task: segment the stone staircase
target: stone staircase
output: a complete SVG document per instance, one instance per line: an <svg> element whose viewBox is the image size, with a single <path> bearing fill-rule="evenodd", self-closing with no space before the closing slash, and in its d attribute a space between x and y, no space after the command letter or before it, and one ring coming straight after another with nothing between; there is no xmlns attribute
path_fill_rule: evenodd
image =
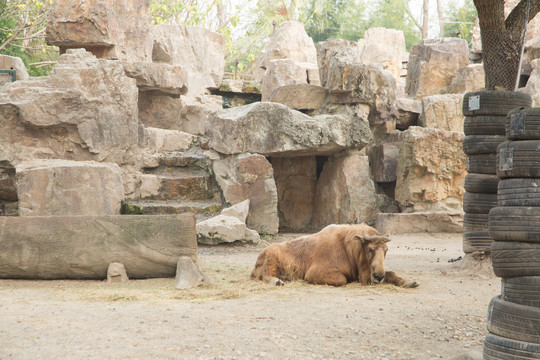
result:
<svg viewBox="0 0 540 360"><path fill-rule="evenodd" d="M222 209L221 195L209 171L208 160L206 156L198 154L190 154L182 152L168 152L162 154L159 159L159 166L151 168L145 168L141 181L139 198L127 199L122 203L122 214L141 214L150 215L165 214L194 213L198 221L217 215Z"/></svg>

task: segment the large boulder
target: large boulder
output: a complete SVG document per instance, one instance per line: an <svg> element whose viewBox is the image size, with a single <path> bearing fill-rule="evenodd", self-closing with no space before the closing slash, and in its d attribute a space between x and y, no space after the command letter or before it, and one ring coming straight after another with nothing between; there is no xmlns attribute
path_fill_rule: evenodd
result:
<svg viewBox="0 0 540 360"><path fill-rule="evenodd" d="M126 76L124 70L119 62L99 59L83 49L72 49L60 57L50 76L11 83L0 88L0 143L7 144L0 147L0 159L15 163L32 158L62 158L78 160L104 160L121 163L125 154L130 147L138 143L138 127L137 104L138 90L134 80Z"/></svg>
<svg viewBox="0 0 540 360"><path fill-rule="evenodd" d="M224 159L213 161L213 171L217 182L227 203L236 204L248 199L250 200L248 216L246 222L248 228L253 229L260 233L274 234L278 232L279 222L277 211L277 191L273 173L272 166L264 156L256 154L243 154L236 156L230 156Z"/></svg>
<svg viewBox="0 0 540 360"><path fill-rule="evenodd" d="M47 44L58 46L61 54L71 48L84 48L100 58L130 61L149 61L149 54L147 50L147 36L151 22L150 0L87 0L82 3L77 0L69 0L65 1L56 1L49 12L46 36Z"/></svg>
<svg viewBox="0 0 540 360"><path fill-rule="evenodd" d="M187 90L185 84L185 78L186 76L182 67L178 65L173 65L161 63L135 62L121 62L126 72L126 75L135 79L138 87L142 91L155 91L173 95L179 95L184 94Z"/></svg>
<svg viewBox="0 0 540 360"><path fill-rule="evenodd" d="M396 122L396 128L400 130L405 130L411 126L417 126L419 117L422 112L422 105L421 100L416 100L408 98L398 97L396 103L398 110L398 114Z"/></svg>
<svg viewBox="0 0 540 360"><path fill-rule="evenodd" d="M148 127L153 127L174 130L179 130L196 135L203 135L205 132L206 122L210 113L223 109L222 105L223 101L221 96L211 95L203 95L194 97L187 95L183 95L178 98L167 95L144 91L139 93L139 119L142 124Z"/></svg>
<svg viewBox="0 0 540 360"><path fill-rule="evenodd" d="M362 64L356 44L343 40L332 39L318 44L321 85L330 91L330 102L341 104L366 104L370 106L369 123L375 125L390 119L394 120L397 115L396 100L396 82L391 73L382 69L381 65L369 64L371 65Z"/></svg>
<svg viewBox="0 0 540 360"><path fill-rule="evenodd" d="M340 63L346 63L350 64L362 62L358 50L356 43L341 39L329 39L325 41L317 44L318 63L320 76L321 86L326 88L330 88L329 79L332 63L334 59Z"/></svg>
<svg viewBox="0 0 540 360"><path fill-rule="evenodd" d="M280 228L295 231L299 231L306 230L311 223L313 212L315 187L317 182L317 161L315 157L310 156L308 157L284 158L273 157L271 161L277 188L278 196L279 218Z"/></svg>
<svg viewBox="0 0 540 360"><path fill-rule="evenodd" d="M373 223L378 212L377 197L375 190L375 185L371 177L368 156L362 156L358 151L346 151L332 157L325 163L317 184L314 201L313 226L319 228L335 223Z"/></svg>
<svg viewBox="0 0 540 360"><path fill-rule="evenodd" d="M264 75L261 88L261 93L262 101L270 101L273 91L286 85L307 84L320 85L319 72L316 64L305 63L301 63L288 59L284 59L282 60L273 60L269 62L268 67Z"/></svg>
<svg viewBox="0 0 540 360"><path fill-rule="evenodd" d="M329 115L309 116L298 111L292 110L282 104L266 102L258 102L249 105L216 111L209 116L206 133L209 139L209 146L222 154L238 154L248 152L262 154L266 156L286 156L329 155L350 147L363 148L371 139L371 133L366 120L357 116Z"/></svg>
<svg viewBox="0 0 540 360"><path fill-rule="evenodd" d="M364 38L358 41L358 50L363 64L381 64L385 70L389 71L397 82L400 80L403 59L406 53L406 45L403 31L379 27L377 28L371 28L365 31Z"/></svg>
<svg viewBox="0 0 540 360"><path fill-rule="evenodd" d="M248 229L246 225L246 220L249 210L250 201L246 200L225 209L218 215L209 219L200 222L196 224L198 243L213 245L224 243L242 242L247 243L259 243L260 237L256 231Z"/></svg>
<svg viewBox="0 0 540 360"><path fill-rule="evenodd" d="M0 69L4 69L8 70L10 69L16 71L16 80L25 80L29 79L29 75L25 65L22 59L18 57L14 57L0 54ZM0 78L0 87L2 83L2 78ZM4 74L0 74L3 75L8 75Z"/></svg>
<svg viewBox="0 0 540 360"><path fill-rule="evenodd" d="M150 38L152 62L181 65L186 75L186 86L190 95L197 96L208 92L208 89L216 89L220 86L224 71L225 39L223 35L198 26L162 25L158 25L150 27Z"/></svg>
<svg viewBox="0 0 540 360"><path fill-rule="evenodd" d="M260 83L266 70L269 66L270 61L280 59L289 59L295 62L317 64L317 52L312 39L307 34L302 23L294 21L286 21L279 25L270 41L266 46L261 56L257 59L254 74L256 81Z"/></svg>
<svg viewBox="0 0 540 360"><path fill-rule="evenodd" d="M425 96L437 94L445 87L450 85L459 68L469 65L469 52L466 40L455 38L443 38L441 39L431 39L425 40L411 48L409 58L406 85L405 91L410 96L414 98L421 98Z"/></svg>
<svg viewBox="0 0 540 360"><path fill-rule="evenodd" d="M120 168L115 164L91 162L84 162L61 160L34 160L19 164L16 168L17 178L17 190L19 201L19 216L76 215L119 215L124 193Z"/></svg>
<svg viewBox="0 0 540 360"><path fill-rule="evenodd" d="M526 85L523 91L531 96L532 100L532 107L540 107L540 59L532 60L532 72Z"/></svg>
<svg viewBox="0 0 540 360"><path fill-rule="evenodd" d="M436 129L417 127L410 127L403 135L400 147L397 172L395 198L406 211L460 211L462 207L462 199L464 192L464 180L466 173L466 158L462 150L463 133Z"/></svg>
<svg viewBox="0 0 540 360"><path fill-rule="evenodd" d="M433 128L457 132L463 132L463 126L465 117L462 113L463 94L448 94L444 95L433 95L422 98L422 112L419 118L418 126Z"/></svg>
<svg viewBox="0 0 540 360"><path fill-rule="evenodd" d="M471 64L467 66L459 69L453 79L451 84L447 88L442 89L441 93L460 93L473 92L481 90L485 87L485 76L484 69L482 64Z"/></svg>
<svg viewBox="0 0 540 360"><path fill-rule="evenodd" d="M285 105L292 109L299 110L315 110L319 109L324 105L326 100L327 100L328 94L327 90L319 86L305 83L301 84L288 85L276 88L272 93L270 97L270 102L277 102Z"/></svg>

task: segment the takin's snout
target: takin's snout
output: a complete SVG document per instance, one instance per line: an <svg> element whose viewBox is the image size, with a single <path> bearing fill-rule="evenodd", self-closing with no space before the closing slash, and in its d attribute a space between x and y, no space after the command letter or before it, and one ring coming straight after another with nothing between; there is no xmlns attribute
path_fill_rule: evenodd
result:
<svg viewBox="0 0 540 360"><path fill-rule="evenodd" d="M374 273L372 275L372 282L376 284L379 284L383 282L385 275L384 273L381 275Z"/></svg>

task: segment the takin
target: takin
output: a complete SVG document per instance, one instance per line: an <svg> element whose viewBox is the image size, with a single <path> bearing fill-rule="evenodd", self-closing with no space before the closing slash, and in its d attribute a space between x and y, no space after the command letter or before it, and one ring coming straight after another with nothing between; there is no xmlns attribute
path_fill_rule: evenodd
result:
<svg viewBox="0 0 540 360"><path fill-rule="evenodd" d="M393 272L385 270L384 261L388 248L386 244L390 239L382 235L375 229L365 224L339 225L334 224L326 227L317 233L303 236L285 242L272 244L265 248L258 257L254 268L251 274L251 279L262 280L275 285L284 285L283 281L289 281L299 279L315 284L324 284L336 286L341 286L351 282L357 281L364 285L386 283L398 286L411 288L419 286L416 281L408 282Z"/></svg>

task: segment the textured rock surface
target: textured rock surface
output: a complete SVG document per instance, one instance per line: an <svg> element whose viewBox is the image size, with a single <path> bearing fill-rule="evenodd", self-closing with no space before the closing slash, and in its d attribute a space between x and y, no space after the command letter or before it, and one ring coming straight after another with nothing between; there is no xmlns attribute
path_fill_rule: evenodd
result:
<svg viewBox="0 0 540 360"><path fill-rule="evenodd" d="M77 215L115 215L120 214L121 201L125 198L120 168L115 164L111 164L91 162L80 162L61 160L34 160L28 162L24 162L17 166L16 170L17 176L17 191L19 199L19 216Z"/></svg>
<svg viewBox="0 0 540 360"><path fill-rule="evenodd" d="M159 25L150 27L150 37L152 61L180 65L186 74L186 84L189 95L198 96L207 92L209 88L214 89L219 88L224 73L225 38L222 34L216 33L201 27L195 26Z"/></svg>
<svg viewBox="0 0 540 360"><path fill-rule="evenodd" d="M81 160L102 160L120 162L129 148L137 144L138 136L137 101L138 91L134 80L126 76L122 67L117 61L99 60L83 49L73 49L62 55L50 76L7 84L0 89L0 142L12 144L8 147L0 146L0 159L15 162L32 158L63 158Z"/></svg>
<svg viewBox="0 0 540 360"><path fill-rule="evenodd" d="M195 228L195 218L191 213L178 215L138 215L64 216L0 217L0 242L2 249L0 253L0 278L39 279L91 279L102 280L106 278L109 264L121 259L131 279L169 277L174 276L179 257L186 256L197 264L197 246Z"/></svg>
<svg viewBox="0 0 540 360"><path fill-rule="evenodd" d="M406 98L397 98L396 103L398 110L398 114L396 122L396 128L402 130L406 130L408 127L417 125L419 116L422 112L422 105L421 100L417 100Z"/></svg>
<svg viewBox="0 0 540 360"><path fill-rule="evenodd" d="M540 106L540 59L532 61L532 67L533 69L529 79L523 91L531 96L532 100L532 107L536 107Z"/></svg>
<svg viewBox="0 0 540 360"><path fill-rule="evenodd" d="M237 241L247 243L259 243L260 237L256 231L248 229L246 225L246 219L248 215L250 204L250 200L248 199L223 210L219 215L196 224L198 242L204 244L214 245L222 243L232 243Z"/></svg>
<svg viewBox="0 0 540 360"><path fill-rule="evenodd" d="M356 43L341 39L330 39L323 42L319 42L317 45L317 56L320 76L321 86L326 88L330 88L329 79L332 61L340 63L354 64L353 63L359 64L362 62L358 50Z"/></svg>
<svg viewBox="0 0 540 360"><path fill-rule="evenodd" d="M380 64L385 70L389 71L397 82L400 79L402 66L402 62L406 52L405 40L403 31L379 27L377 28L371 28L365 31L364 38L358 41L358 50L363 64Z"/></svg>
<svg viewBox="0 0 540 360"><path fill-rule="evenodd" d="M192 144L196 140L196 136L188 133L176 130L170 130L146 127L148 128L144 128L144 139L142 145L156 152L179 151L189 149Z"/></svg>
<svg viewBox="0 0 540 360"><path fill-rule="evenodd" d="M319 64L321 85L330 91L330 102L342 104L353 104L358 103L370 105L369 121L371 125L380 123L389 119L393 119L397 116L396 99L396 82L391 73L382 69L381 65L367 65L362 63L356 44L345 40L332 39L318 44Z"/></svg>
<svg viewBox="0 0 540 360"><path fill-rule="evenodd" d="M104 1L92 0L83 1L69 0L65 1L56 1L49 13L46 36L46 40L49 45L59 46L61 53L70 48L85 48L101 58L131 61L147 61L150 54L147 51L147 34L151 23L150 0L108 0Z"/></svg>
<svg viewBox="0 0 540 360"><path fill-rule="evenodd" d="M246 223L249 229L253 229L260 233L274 234L278 232L279 222L277 211L277 191L271 164L266 159L264 156L256 154L243 154L236 156L230 156L224 159L214 161L213 166L213 170L217 182L221 189L226 202L236 204L248 199L250 200L249 211Z"/></svg>
<svg viewBox="0 0 540 360"><path fill-rule="evenodd" d="M443 88L451 84L454 77L459 69L468 65L469 61L469 54L467 42L465 40L456 38L443 38L441 39L431 39L425 40L411 48L409 57L407 77L405 90L408 95L417 99L425 96L437 94Z"/></svg>
<svg viewBox="0 0 540 360"><path fill-rule="evenodd" d="M398 234L421 233L425 232L430 233L459 233L463 232L463 213L457 212L452 213L442 212L417 212L413 213L379 213L376 218L375 227L378 231L384 234Z"/></svg>
<svg viewBox="0 0 540 360"><path fill-rule="evenodd" d="M22 59L18 57L14 57L6 55L0 55L0 69L11 69L16 71L16 80L25 80L29 79L29 75ZM2 83L2 78L0 78L0 87ZM2 76L7 76L6 74L2 74Z"/></svg>
<svg viewBox="0 0 540 360"><path fill-rule="evenodd" d="M301 63L288 59L283 59L281 60L273 60L268 63L268 67L263 78L261 88L261 93L262 101L270 101L273 91L283 86L299 84L305 84L320 85L318 69L316 64L306 63Z"/></svg>
<svg viewBox="0 0 540 360"><path fill-rule="evenodd" d="M279 221L281 228L298 231L307 229L311 223L313 212L314 200L314 196L317 180L317 163L315 157L279 158L275 157L271 159L278 195Z"/></svg>
<svg viewBox="0 0 540 360"><path fill-rule="evenodd" d="M183 256L178 259L177 268L175 278L176 286L175 284L176 289L183 290L190 289L194 287L202 286L206 283L211 283L210 279L198 268L191 258L186 256Z"/></svg>
<svg viewBox="0 0 540 360"><path fill-rule="evenodd" d="M307 34L302 23L294 21L287 21L280 24L276 30L274 35L266 46L263 53L256 62L256 67L254 70L254 75L257 82L261 82L264 74L269 65L270 61L280 59L289 59L295 62L317 64L317 53L312 39Z"/></svg>
<svg viewBox="0 0 540 360"><path fill-rule="evenodd" d="M451 84L447 87L441 90L441 93L463 93L470 92L479 91L484 88L485 84L485 78L484 69L482 64L471 64L467 66L460 68L457 72L453 79Z"/></svg>
<svg viewBox="0 0 540 360"><path fill-rule="evenodd" d="M308 84L298 84L294 85L288 85L276 88L272 93L269 101L283 104L292 109L299 110L315 110L321 108L326 100L328 95L327 91L323 88L319 86Z"/></svg>
<svg viewBox="0 0 540 360"><path fill-rule="evenodd" d="M423 110L419 118L418 125L424 127L433 128L457 132L463 132L463 126L465 117L462 113L463 94L447 94L445 95L433 95L422 98L422 106Z"/></svg>
<svg viewBox="0 0 540 360"><path fill-rule="evenodd" d="M464 191L464 180L466 173L466 158L462 150L463 133L435 129L416 127L410 127L403 135L399 153L395 197L402 207L415 211L461 211Z"/></svg>
<svg viewBox="0 0 540 360"><path fill-rule="evenodd" d="M378 212L374 183L371 177L368 157L360 155L360 152L343 152L330 158L324 167L317 184L314 203L313 225L316 229L334 223L373 223Z"/></svg>
<svg viewBox="0 0 540 360"><path fill-rule="evenodd" d="M127 76L135 79L140 90L147 91L151 91L152 90L175 95L179 95L185 93L187 90L185 86L185 78L186 76L182 67L177 65L173 65L161 63L133 62L121 62L124 68Z"/></svg>
<svg viewBox="0 0 540 360"><path fill-rule="evenodd" d="M208 121L206 134L210 140L209 146L220 153L227 154L237 154L247 152L258 153L267 156L277 155L286 156L329 155L350 147L362 148L371 140L371 133L365 120L356 116L330 115L323 115L312 117L297 111L292 110L282 104L265 102L257 102L249 105L218 111L211 114Z"/></svg>
<svg viewBox="0 0 540 360"><path fill-rule="evenodd" d="M128 276L124 265L120 263L116 262L109 264L107 271L107 282L110 283L125 283L129 281L129 277Z"/></svg>
<svg viewBox="0 0 540 360"><path fill-rule="evenodd" d="M384 142L386 143L377 144L370 150L369 155L372 173L375 181L379 183L388 183L395 182L397 177L396 172L397 170L400 142Z"/></svg>

